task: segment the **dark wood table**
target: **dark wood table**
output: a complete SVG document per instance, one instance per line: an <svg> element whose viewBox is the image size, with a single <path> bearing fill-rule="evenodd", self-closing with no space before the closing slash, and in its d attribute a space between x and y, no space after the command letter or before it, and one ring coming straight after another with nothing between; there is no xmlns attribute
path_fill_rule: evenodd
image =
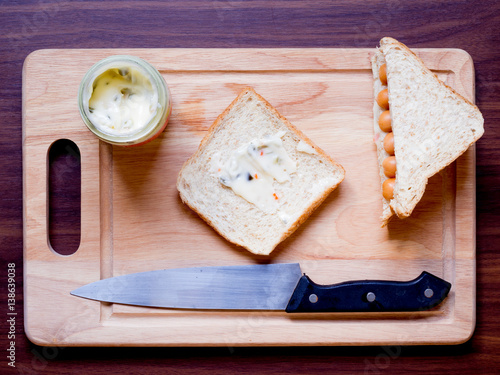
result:
<svg viewBox="0 0 500 375"><path fill-rule="evenodd" d="M205 372L225 374L328 373L410 373L424 371L430 373L500 373L500 319L497 313L500 300L500 38L500 2L492 0L478 2L458 0L442 1L322 1L115 1L66 1L60 0L16 1L0 0L0 247L3 271L0 277L3 316L0 320L0 373L43 374L88 373L156 373L197 374ZM375 47L382 36L392 36L412 47L452 47L467 50L474 60L476 72L476 101L485 118L485 134L477 144L477 321L475 333L469 341L457 346L319 347L187 348L79 348L39 347L30 343L23 332L22 183L21 74L23 61L31 51L47 48L224 47ZM8 275L11 265L15 270L15 291L16 321L11 325L8 319ZM15 368L9 367L9 349L12 340L15 345ZM63 211L61 215L71 216L71 210Z"/></svg>

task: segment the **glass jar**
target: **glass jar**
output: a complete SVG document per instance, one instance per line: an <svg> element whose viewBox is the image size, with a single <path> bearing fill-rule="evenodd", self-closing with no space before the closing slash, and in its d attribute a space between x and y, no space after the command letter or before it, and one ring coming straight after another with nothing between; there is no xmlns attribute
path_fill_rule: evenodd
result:
<svg viewBox="0 0 500 375"><path fill-rule="evenodd" d="M88 129L100 139L111 144L122 146L135 146L144 144L156 138L166 127L171 111L171 99L168 87L160 73L151 64L135 56L123 55L115 55L103 59L90 68L83 78L79 87L78 100L80 114Z"/></svg>

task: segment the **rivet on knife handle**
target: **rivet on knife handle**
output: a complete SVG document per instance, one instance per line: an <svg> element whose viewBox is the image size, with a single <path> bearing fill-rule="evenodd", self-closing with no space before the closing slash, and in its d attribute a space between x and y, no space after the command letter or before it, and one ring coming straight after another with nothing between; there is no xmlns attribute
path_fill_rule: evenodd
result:
<svg viewBox="0 0 500 375"><path fill-rule="evenodd" d="M429 309L441 303L451 289L451 283L424 271L420 276L413 280L407 282L395 281L367 280L352 281L331 285L319 285L315 283L305 274L301 277L286 308L286 312L360 312L383 311L421 311Z"/></svg>

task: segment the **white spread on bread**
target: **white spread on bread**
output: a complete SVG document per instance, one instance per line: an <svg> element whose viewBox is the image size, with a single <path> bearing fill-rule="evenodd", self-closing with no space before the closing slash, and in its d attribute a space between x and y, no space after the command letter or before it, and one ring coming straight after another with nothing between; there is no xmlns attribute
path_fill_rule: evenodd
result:
<svg viewBox="0 0 500 375"><path fill-rule="evenodd" d="M254 204L260 209L265 212L277 212L279 205L279 194L275 190L273 184L275 179L278 183L283 183L290 180L290 174L295 173L297 168L295 162L290 157L283 146L281 138L287 133L283 131L271 136L267 136L262 139L257 139L240 147L234 152L220 172L219 178L222 184L232 189L234 193Z"/></svg>
<svg viewBox="0 0 500 375"><path fill-rule="evenodd" d="M269 255L280 243L291 235L344 179L344 169L317 146L313 145L319 155L311 155L297 151L296 147L300 140L310 141L269 103L251 88L247 87L243 89L238 96L215 121L201 142L199 148L184 164L179 173L176 185L182 201L197 213L222 236L232 243L243 247L254 254ZM221 182L221 177L227 177L226 184L233 184L225 170L240 146L249 146L251 140L258 140L253 144L277 143L266 148L280 155L283 149L292 160L291 166L286 168L286 176L290 178L281 184L272 177L272 185L278 198L272 201L279 206L276 212L267 213L235 192ZM253 179L248 182L242 181L243 186L256 181ZM261 168L252 164L248 162L253 169ZM271 160L270 154L263 160ZM251 155L242 157L244 161ZM265 135L271 135L274 141ZM237 159L234 164L239 165Z"/></svg>
<svg viewBox="0 0 500 375"><path fill-rule="evenodd" d="M290 216L287 214L281 211L278 211L278 216L283 223L286 224L290 221Z"/></svg>
<svg viewBox="0 0 500 375"><path fill-rule="evenodd" d="M318 155L317 151L308 143L302 140L300 140L296 147L297 151L307 153L313 155Z"/></svg>

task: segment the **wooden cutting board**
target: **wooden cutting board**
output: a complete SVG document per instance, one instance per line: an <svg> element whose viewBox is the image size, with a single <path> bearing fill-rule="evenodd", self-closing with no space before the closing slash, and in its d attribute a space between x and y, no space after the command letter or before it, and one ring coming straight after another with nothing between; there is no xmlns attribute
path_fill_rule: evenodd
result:
<svg viewBox="0 0 500 375"><path fill-rule="evenodd" d="M218 49L38 50L27 57L23 71L23 132L25 329L30 340L39 345L77 346L101 345L164 346L454 344L468 340L475 326L475 151L473 147L448 168L430 179L425 195L410 218L403 220L396 219L386 228L380 228L381 202L375 147L372 141L372 80L370 59L373 49ZM290 238L283 242L269 257L258 257L224 240L179 200L174 182L182 165L194 151L212 123L246 85L251 86L346 169L346 179ZM320 284L359 279L411 280L426 270L453 283L448 299L434 310L414 313L335 313L290 315L283 312L199 311L145 308L101 303L71 296L69 291L102 278L136 272L177 267L266 263L299 262L303 271ZM77 108L77 88L84 74L96 61L113 54L131 54L144 58L159 69L172 91L173 111L168 127L159 139L138 148L112 147L99 141L83 124ZM72 256L60 256L50 248L47 231L47 155L53 141L66 138L75 142L81 152L81 244ZM416 53L440 78L470 100L474 100L474 73L472 60L465 51L453 49L416 49Z"/></svg>

